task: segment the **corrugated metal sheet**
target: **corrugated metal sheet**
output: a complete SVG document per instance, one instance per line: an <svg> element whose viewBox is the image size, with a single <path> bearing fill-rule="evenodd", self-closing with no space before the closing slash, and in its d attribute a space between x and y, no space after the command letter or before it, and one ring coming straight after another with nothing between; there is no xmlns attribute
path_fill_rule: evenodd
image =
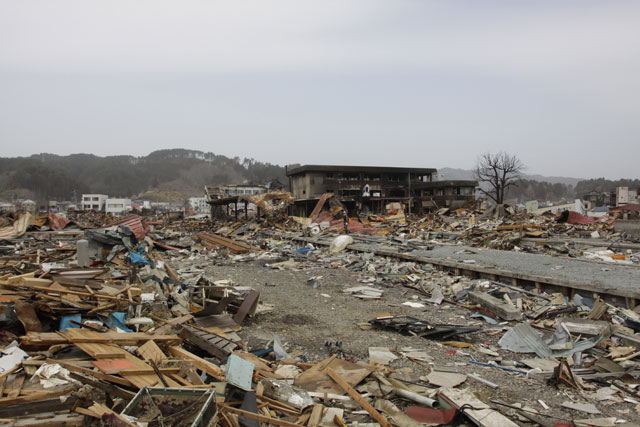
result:
<svg viewBox="0 0 640 427"><path fill-rule="evenodd" d="M35 216L30 212L22 212L17 220L15 220L12 226L4 227L0 229L0 239L13 239L22 236L33 222Z"/></svg>
<svg viewBox="0 0 640 427"><path fill-rule="evenodd" d="M137 239L143 239L147 231L143 225L141 219L138 215L131 215L131 216L115 222L108 225L108 227L117 226L125 226L129 228L133 232Z"/></svg>
<svg viewBox="0 0 640 427"><path fill-rule="evenodd" d="M571 224L575 224L590 225L595 223L596 219L595 218L587 217L579 213L574 211L570 211L568 216L567 223Z"/></svg>
<svg viewBox="0 0 640 427"><path fill-rule="evenodd" d="M640 212L640 204L629 204L625 205L614 207L609 208L610 211L621 211L628 210L633 211Z"/></svg>
<svg viewBox="0 0 640 427"><path fill-rule="evenodd" d="M50 212L48 215L48 219L50 228L56 231L60 231L64 229L67 225L71 223L72 222L68 220L62 216L58 214L52 213Z"/></svg>

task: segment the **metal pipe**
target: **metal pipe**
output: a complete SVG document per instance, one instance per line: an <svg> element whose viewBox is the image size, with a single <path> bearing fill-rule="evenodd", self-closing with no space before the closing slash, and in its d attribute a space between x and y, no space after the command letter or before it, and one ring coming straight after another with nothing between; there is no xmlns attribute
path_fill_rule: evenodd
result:
<svg viewBox="0 0 640 427"><path fill-rule="evenodd" d="M468 377L473 379L490 387L495 389L499 387L498 385L485 379L484 379L473 374L467 374Z"/></svg>
<svg viewBox="0 0 640 427"><path fill-rule="evenodd" d="M427 406L433 408L439 407L439 402L437 401L409 391L402 389L398 388L394 388L394 392L398 395L406 398L413 401Z"/></svg>
<svg viewBox="0 0 640 427"><path fill-rule="evenodd" d="M511 368L501 366L483 362L480 362L476 360L470 360L469 362L477 365L491 367L496 368L507 371L519 373L527 375L528 373L527 371Z"/></svg>

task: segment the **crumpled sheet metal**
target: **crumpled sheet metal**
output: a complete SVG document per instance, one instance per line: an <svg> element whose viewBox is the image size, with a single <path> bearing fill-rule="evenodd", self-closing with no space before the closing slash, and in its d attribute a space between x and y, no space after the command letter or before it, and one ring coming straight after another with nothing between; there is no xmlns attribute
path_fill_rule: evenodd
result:
<svg viewBox="0 0 640 427"><path fill-rule="evenodd" d="M293 204L294 200L290 193L277 191L273 192L259 194L239 196L238 200L252 203L262 209L265 214L271 215L284 213L291 204Z"/></svg>
<svg viewBox="0 0 640 427"><path fill-rule="evenodd" d="M14 222L12 226L4 227L0 229L0 239L12 239L17 238L25 234L29 226L33 223L34 215L30 212L24 212L20 213L19 217Z"/></svg>
<svg viewBox="0 0 640 427"><path fill-rule="evenodd" d="M566 215L566 220L563 214L558 222L566 222L570 224L591 225L596 223L596 218L587 217L577 212L573 211L569 211Z"/></svg>
<svg viewBox="0 0 640 427"><path fill-rule="evenodd" d="M526 353L533 352L542 358L549 358L553 356L552 352L547 345L529 323L524 322L515 326L505 333L498 343L503 349L518 353Z"/></svg>
<svg viewBox="0 0 640 427"><path fill-rule="evenodd" d="M65 218L61 215L50 212L49 214L48 212L48 220L50 228L56 231L60 231L64 229L67 225L71 223L72 222Z"/></svg>
<svg viewBox="0 0 640 427"><path fill-rule="evenodd" d="M117 226L125 226L129 228L133 232L137 239L142 240L148 231L143 224L139 215L132 215L128 217L118 221L112 223L105 227L106 228Z"/></svg>
<svg viewBox="0 0 640 427"><path fill-rule="evenodd" d="M498 343L503 349L518 353L526 353L535 352L540 358L563 357L568 357L577 352L581 352L593 347L601 340L600 336L582 340L574 344L571 349L556 351L551 350L546 342L541 338L533 327L529 323L523 322L513 327L505 333Z"/></svg>

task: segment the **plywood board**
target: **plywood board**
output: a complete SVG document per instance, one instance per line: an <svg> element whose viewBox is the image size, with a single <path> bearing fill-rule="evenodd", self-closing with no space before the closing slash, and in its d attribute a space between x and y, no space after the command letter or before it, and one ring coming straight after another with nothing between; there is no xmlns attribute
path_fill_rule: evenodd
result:
<svg viewBox="0 0 640 427"><path fill-rule="evenodd" d="M137 351L140 356L146 361L152 360L156 362L166 359L166 356L154 341L149 341L143 345L139 347Z"/></svg>
<svg viewBox="0 0 640 427"><path fill-rule="evenodd" d="M294 385L310 391L343 395L344 391L329 377L326 371L329 368L333 369L350 386L354 387L371 373L372 369L358 365L333 357L322 361L305 371L295 380Z"/></svg>

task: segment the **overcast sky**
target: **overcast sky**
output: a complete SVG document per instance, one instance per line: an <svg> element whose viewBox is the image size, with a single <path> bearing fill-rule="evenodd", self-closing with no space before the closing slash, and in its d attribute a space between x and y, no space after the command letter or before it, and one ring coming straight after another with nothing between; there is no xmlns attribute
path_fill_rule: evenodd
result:
<svg viewBox="0 0 640 427"><path fill-rule="evenodd" d="M0 0L0 156L23 156L41 152L145 155L160 148L189 148L281 164L300 163L472 168L479 153L504 150L519 156L531 174L581 177L640 178L640 1L433 1L369 0L329 1L130 1Z"/></svg>

